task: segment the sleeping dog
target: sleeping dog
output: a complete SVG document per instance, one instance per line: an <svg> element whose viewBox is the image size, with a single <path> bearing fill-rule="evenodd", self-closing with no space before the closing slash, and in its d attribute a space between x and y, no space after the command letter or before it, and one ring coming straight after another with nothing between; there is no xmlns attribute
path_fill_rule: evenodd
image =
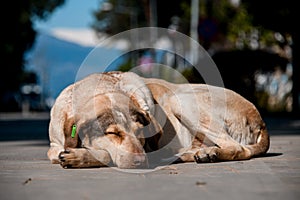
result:
<svg viewBox="0 0 300 200"><path fill-rule="evenodd" d="M49 129L50 147L47 154L52 163L56 163L65 168L79 168L109 166L116 166L120 168L148 168L150 156L155 154L155 161L166 159L160 156L170 156L172 162L211 162L243 160L266 153L269 147L269 138L265 124L255 106L240 95L228 89L202 84L174 84L161 79L149 78L144 78L132 72L119 72L115 71L90 75L64 89L60 94L51 110Z"/></svg>

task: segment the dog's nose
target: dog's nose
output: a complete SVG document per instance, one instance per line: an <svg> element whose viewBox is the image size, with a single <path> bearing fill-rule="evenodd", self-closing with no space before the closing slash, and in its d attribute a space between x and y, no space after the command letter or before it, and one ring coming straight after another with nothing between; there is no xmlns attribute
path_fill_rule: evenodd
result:
<svg viewBox="0 0 300 200"><path fill-rule="evenodd" d="M145 155L137 155L136 157L135 155L133 162L135 166L140 167L142 166L145 167L147 166L147 160Z"/></svg>

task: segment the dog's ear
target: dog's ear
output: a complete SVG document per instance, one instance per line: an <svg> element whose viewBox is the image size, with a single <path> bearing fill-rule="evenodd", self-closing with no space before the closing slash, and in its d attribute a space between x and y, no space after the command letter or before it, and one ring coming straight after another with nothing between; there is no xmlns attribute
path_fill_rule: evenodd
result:
<svg viewBox="0 0 300 200"><path fill-rule="evenodd" d="M159 149L159 142L162 136L163 132L163 130L160 125L153 116L149 116L150 122L144 129L145 141L144 148L146 152L148 152L155 151Z"/></svg>
<svg viewBox="0 0 300 200"><path fill-rule="evenodd" d="M135 121L139 123L143 126L148 126L146 125L150 124L151 120L148 113L142 110L138 109L131 109L131 111L130 112L133 119Z"/></svg>
<svg viewBox="0 0 300 200"><path fill-rule="evenodd" d="M159 141L162 135L162 129L160 125L153 116L149 115L148 113L142 110L138 109L133 111L132 112L132 117L133 115L135 121L139 123L144 126L141 129L143 134L142 134L144 138L143 139L144 148L146 152L150 152L153 151L158 150L159 146Z"/></svg>
<svg viewBox="0 0 300 200"><path fill-rule="evenodd" d="M67 118L69 117L65 116L66 118L64 125L64 133L65 139L64 148L75 148L81 146L81 141L78 134L78 129L73 130L73 125L75 125L76 127L75 121L73 117L71 118ZM74 136L72 133L74 130Z"/></svg>

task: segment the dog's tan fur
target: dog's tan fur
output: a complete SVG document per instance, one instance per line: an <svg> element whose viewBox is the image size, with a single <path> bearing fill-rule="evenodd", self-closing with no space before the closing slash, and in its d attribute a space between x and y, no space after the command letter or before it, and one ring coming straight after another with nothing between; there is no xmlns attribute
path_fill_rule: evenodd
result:
<svg viewBox="0 0 300 200"><path fill-rule="evenodd" d="M251 157L260 155L266 153L269 147L269 137L266 128L266 126L254 105L233 91L226 89L203 84L174 84L158 79L143 79L150 90L154 99L161 107L170 121L174 128L183 148L179 152L179 158L184 162L189 162L193 161L200 162L227 161L250 159Z"/></svg>
<svg viewBox="0 0 300 200"><path fill-rule="evenodd" d="M173 151L181 162L203 162L226 161L249 159L267 152L269 145L269 137L264 123L258 111L253 104L231 90L202 84L173 84L160 79L142 78L131 72L110 72L91 75L86 78L71 85L61 92L51 111L51 119L49 128L50 146L48 156L52 163L59 163L64 167L94 167L107 166L110 162L121 168L139 168L147 165L147 151L153 151L163 148L171 141L176 140L176 145L172 145ZM77 126L76 136L72 139L71 134L73 123ZM160 115L165 115L166 119L164 122L158 119Z"/></svg>
<svg viewBox="0 0 300 200"><path fill-rule="evenodd" d="M133 73L128 73L110 72L112 73L94 74L69 86L61 92L54 105L51 110L51 118L49 128L50 148L47 154L52 163L59 163L64 167L88 167L105 166L111 162L121 168L135 168L146 164L147 160L143 146L145 142L141 136L145 133L139 130L144 126L150 124L149 107L152 103L151 93L139 77ZM74 138L71 137L72 127L75 123L77 127L77 131ZM139 133L139 139L137 134Z"/></svg>

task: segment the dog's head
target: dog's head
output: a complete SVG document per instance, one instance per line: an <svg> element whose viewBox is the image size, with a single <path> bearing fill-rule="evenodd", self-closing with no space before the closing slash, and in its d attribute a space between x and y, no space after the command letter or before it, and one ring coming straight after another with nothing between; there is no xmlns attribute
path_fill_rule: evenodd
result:
<svg viewBox="0 0 300 200"><path fill-rule="evenodd" d="M147 112L141 109L135 101L127 95L121 92L114 92L110 93L97 95L86 104L81 107L76 117L78 120L76 123L78 128L78 132L83 145L98 149L107 151L109 154L113 163L120 168L143 168L147 166L147 159L145 151L143 147L145 142L145 138L144 134L149 134L149 127L151 127L152 119ZM154 131L158 130L155 128L150 128ZM147 127L147 133L145 133L145 127ZM157 133L153 133L154 136Z"/></svg>

